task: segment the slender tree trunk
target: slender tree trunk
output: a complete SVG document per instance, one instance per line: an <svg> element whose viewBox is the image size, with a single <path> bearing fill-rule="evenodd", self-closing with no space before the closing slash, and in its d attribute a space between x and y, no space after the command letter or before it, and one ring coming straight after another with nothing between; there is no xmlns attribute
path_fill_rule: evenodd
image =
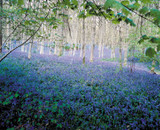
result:
<svg viewBox="0 0 160 130"><path fill-rule="evenodd" d="M64 35L63 30L64 32L64 25L60 25L62 26L61 29L61 37L62 37L60 41L59 42L59 46L58 44L59 50L58 56L62 56L63 54L63 47ZM63 20L64 22L64 19Z"/></svg>
<svg viewBox="0 0 160 130"><path fill-rule="evenodd" d="M2 53L2 44L3 40L2 42L3 38L2 40L3 36L2 31L2 25L3 27L2 23L3 25L2 19L2 15L0 18L0 53ZM2 14L3 4L3 0L0 0L0 9L1 7L0 11L1 9L0 13Z"/></svg>
<svg viewBox="0 0 160 130"><path fill-rule="evenodd" d="M99 43L98 52L99 50L99 59L101 57L101 53L102 47L101 43Z"/></svg>
<svg viewBox="0 0 160 130"><path fill-rule="evenodd" d="M90 62L93 62L94 56L95 43L96 29L96 19L95 21L93 17L92 21L93 19L93 25L92 30L93 28L92 33L92 40L91 49Z"/></svg>
<svg viewBox="0 0 160 130"><path fill-rule="evenodd" d="M124 66L128 65L127 64L127 60L128 50L128 45L125 45L124 50Z"/></svg>
<svg viewBox="0 0 160 130"><path fill-rule="evenodd" d="M121 32L122 34L121 29L121 24L119 27L119 58L120 70L122 70L122 42L121 44L122 40L122 38L121 34L122 36Z"/></svg>
<svg viewBox="0 0 160 130"><path fill-rule="evenodd" d="M112 44L111 47L112 45L111 50L111 59L115 59L115 49Z"/></svg>
<svg viewBox="0 0 160 130"><path fill-rule="evenodd" d="M54 54L55 55L57 55L57 43L55 42Z"/></svg>
<svg viewBox="0 0 160 130"><path fill-rule="evenodd" d="M101 56L103 59L104 55L104 44L102 44L102 52Z"/></svg>
<svg viewBox="0 0 160 130"><path fill-rule="evenodd" d="M85 18L83 18L83 35L82 33L83 37L83 43L82 47L83 53L83 64L85 64L85 49L86 45L85 40Z"/></svg>
<svg viewBox="0 0 160 130"><path fill-rule="evenodd" d="M33 38L32 40L29 44L28 57L28 59L31 59L31 55L33 42Z"/></svg>
<svg viewBox="0 0 160 130"><path fill-rule="evenodd" d="M22 37L21 42L23 43L24 38L24 34L22 32ZM21 46L21 51L24 52L24 45Z"/></svg>
<svg viewBox="0 0 160 130"><path fill-rule="evenodd" d="M91 53L90 58L90 62L93 62L94 55L94 51L95 45L93 42L91 45Z"/></svg>
<svg viewBox="0 0 160 130"><path fill-rule="evenodd" d="M40 54L44 54L44 41L41 41L40 44Z"/></svg>
<svg viewBox="0 0 160 130"><path fill-rule="evenodd" d="M81 40L81 46L80 53L80 57L82 57L83 49L82 50L83 44Z"/></svg>
<svg viewBox="0 0 160 130"><path fill-rule="evenodd" d="M76 50L77 44L76 42L74 48L73 52L73 56L75 56L76 52L77 48Z"/></svg>
<svg viewBox="0 0 160 130"><path fill-rule="evenodd" d="M155 74L155 60L153 60L152 63L151 73Z"/></svg>

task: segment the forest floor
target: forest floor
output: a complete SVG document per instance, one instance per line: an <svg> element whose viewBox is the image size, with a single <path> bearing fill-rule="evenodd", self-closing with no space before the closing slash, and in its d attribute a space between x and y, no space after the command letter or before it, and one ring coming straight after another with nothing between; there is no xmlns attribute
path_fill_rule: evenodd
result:
<svg viewBox="0 0 160 130"><path fill-rule="evenodd" d="M0 129L12 128L17 129L23 128L26 129L83 129L157 129L160 127L160 75L155 75L141 69L135 69L131 74L130 68L124 67L123 71L119 71L119 65L115 62L108 62L95 59L95 62L91 63L87 59L85 65L82 64L82 58L78 57L65 56L61 57L50 55L44 55L34 54L29 61L26 53L14 52L0 63Z"/></svg>

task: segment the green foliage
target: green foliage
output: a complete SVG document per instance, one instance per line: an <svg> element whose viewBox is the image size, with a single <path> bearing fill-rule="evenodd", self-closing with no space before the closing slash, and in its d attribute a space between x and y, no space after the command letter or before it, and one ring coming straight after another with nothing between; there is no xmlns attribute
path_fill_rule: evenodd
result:
<svg viewBox="0 0 160 130"><path fill-rule="evenodd" d="M81 10L78 16L78 18L86 18L85 11L86 10L82 10L82 12Z"/></svg>
<svg viewBox="0 0 160 130"><path fill-rule="evenodd" d="M160 38L152 37L151 36L150 42L155 43L160 43Z"/></svg>
<svg viewBox="0 0 160 130"><path fill-rule="evenodd" d="M127 6L129 9L134 10L138 10L139 9L141 5L137 2L133 3L135 4L131 4Z"/></svg>
<svg viewBox="0 0 160 130"><path fill-rule="evenodd" d="M160 15L160 11L157 9L151 9L150 11L150 15L153 17L159 17Z"/></svg>
<svg viewBox="0 0 160 130"><path fill-rule="evenodd" d="M131 25L132 26L136 26L136 24L134 23L132 19L128 18L126 18L125 21L126 23Z"/></svg>
<svg viewBox="0 0 160 130"><path fill-rule="evenodd" d="M148 13L149 9L147 7L144 7L138 11L142 14L144 14Z"/></svg>
<svg viewBox="0 0 160 130"><path fill-rule="evenodd" d="M21 6L24 4L24 0L18 0L18 5Z"/></svg>
<svg viewBox="0 0 160 130"><path fill-rule="evenodd" d="M126 6L130 4L131 3L127 0L124 0L120 2L122 3L122 4Z"/></svg>
<svg viewBox="0 0 160 130"><path fill-rule="evenodd" d="M114 0L106 0L105 5L104 3L104 8L107 9L112 7L114 2L116 1Z"/></svg>
<svg viewBox="0 0 160 130"><path fill-rule="evenodd" d="M155 50L152 48L150 47L146 49L145 54L147 56L151 58L152 58L157 54Z"/></svg>
<svg viewBox="0 0 160 130"><path fill-rule="evenodd" d="M158 44L157 49L157 51L160 51L160 44Z"/></svg>

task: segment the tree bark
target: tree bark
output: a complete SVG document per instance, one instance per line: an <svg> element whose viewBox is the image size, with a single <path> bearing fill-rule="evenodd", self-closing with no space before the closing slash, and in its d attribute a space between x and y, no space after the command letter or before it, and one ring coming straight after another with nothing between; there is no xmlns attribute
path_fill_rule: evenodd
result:
<svg viewBox="0 0 160 130"><path fill-rule="evenodd" d="M83 43L82 47L83 55L82 53L83 60L83 64L85 64L85 49L86 45L85 40L85 18L83 18L83 35L82 33L83 37Z"/></svg>
<svg viewBox="0 0 160 130"><path fill-rule="evenodd" d="M151 73L155 74L155 60L153 60L152 63Z"/></svg>
<svg viewBox="0 0 160 130"><path fill-rule="evenodd" d="M90 58L90 62L93 62L94 58L94 55L95 43L96 29L96 19L95 21L93 17L92 21L93 19L93 23L92 30L93 28L92 33L92 37L91 50Z"/></svg>
<svg viewBox="0 0 160 130"><path fill-rule="evenodd" d="M28 59L31 59L32 49L33 41L33 37L32 40L29 44L28 57Z"/></svg>
<svg viewBox="0 0 160 130"><path fill-rule="evenodd" d="M127 60L128 50L128 45L125 45L124 50L124 66L128 65L127 64Z"/></svg>
<svg viewBox="0 0 160 130"><path fill-rule="evenodd" d="M3 22L2 21L2 16L0 18L0 53L2 53L2 41L3 43L2 39L3 41L3 36L2 32L3 28L2 29L3 24L2 26ZM1 10L0 12L2 15L3 6L3 0L0 0L0 6Z"/></svg>
<svg viewBox="0 0 160 130"><path fill-rule="evenodd" d="M112 46L111 49L111 59L115 59L115 49L113 45L110 46Z"/></svg>
<svg viewBox="0 0 160 130"><path fill-rule="evenodd" d="M91 53L90 58L90 62L93 62L94 55L94 51L95 45L93 42L91 45Z"/></svg>
<svg viewBox="0 0 160 130"><path fill-rule="evenodd" d="M122 70L122 42L121 44L122 40L122 38L121 34L122 36L121 28L121 24L119 27L119 58L120 70Z"/></svg>

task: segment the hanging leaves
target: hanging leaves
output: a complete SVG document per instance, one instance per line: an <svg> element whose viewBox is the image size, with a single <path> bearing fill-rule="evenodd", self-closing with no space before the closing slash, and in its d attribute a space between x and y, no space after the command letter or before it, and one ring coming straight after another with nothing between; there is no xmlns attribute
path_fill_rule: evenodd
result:
<svg viewBox="0 0 160 130"><path fill-rule="evenodd" d="M78 16L78 18L86 18L85 11L84 9L82 12L81 10Z"/></svg>
<svg viewBox="0 0 160 130"><path fill-rule="evenodd" d="M148 13L149 9L147 7L144 7L138 11L142 14L144 14Z"/></svg>
<svg viewBox="0 0 160 130"><path fill-rule="evenodd" d="M156 38L154 37L150 39L150 42L155 43L160 43L160 38Z"/></svg>
<svg viewBox="0 0 160 130"><path fill-rule="evenodd" d="M140 45L143 41L144 43L144 40L149 40L149 42L154 43L160 43L160 38L158 38L151 36L143 35L139 41L138 42Z"/></svg>
<svg viewBox="0 0 160 130"><path fill-rule="evenodd" d="M157 9L151 9L150 11L150 15L153 17L159 17L160 15L160 11Z"/></svg>
<svg viewBox="0 0 160 130"><path fill-rule="evenodd" d="M126 18L125 21L126 23L131 25L132 26L136 26L136 24L134 23L132 19L128 18Z"/></svg>
<svg viewBox="0 0 160 130"><path fill-rule="evenodd" d="M146 49L145 54L147 56L151 58L152 58L157 54L155 50L152 48L150 47Z"/></svg>

